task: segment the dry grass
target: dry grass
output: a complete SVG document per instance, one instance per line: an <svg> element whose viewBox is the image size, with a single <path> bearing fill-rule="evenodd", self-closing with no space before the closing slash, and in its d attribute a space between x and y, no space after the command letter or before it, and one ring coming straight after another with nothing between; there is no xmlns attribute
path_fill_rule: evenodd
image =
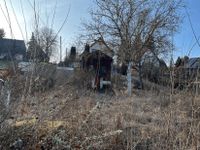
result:
<svg viewBox="0 0 200 150"><path fill-rule="evenodd" d="M15 105L15 109L11 111L10 119L7 119L1 126L0 142L1 148L7 149L18 139L23 140L23 149L112 149L135 149L139 150L156 149L199 149L200 143L200 96L193 97L189 92L182 91L177 92L171 100L169 92L161 91L157 92L151 91L135 91L133 97L127 97L126 94L119 94L115 93L115 96L95 93L77 86L77 77L58 83L63 83L45 92L37 92L32 95L27 95L23 101L16 101Z"/></svg>

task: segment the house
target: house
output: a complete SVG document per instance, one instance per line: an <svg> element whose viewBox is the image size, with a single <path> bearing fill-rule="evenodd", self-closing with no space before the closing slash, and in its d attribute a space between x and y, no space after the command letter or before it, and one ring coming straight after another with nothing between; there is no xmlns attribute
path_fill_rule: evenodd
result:
<svg viewBox="0 0 200 150"><path fill-rule="evenodd" d="M101 38L97 40L91 45L92 46L86 45L84 52L80 55L81 59L81 64L82 68L86 71L93 70L94 73L95 71L95 74L93 78L92 83L93 88L100 89L101 89L107 85L111 85L111 71L113 59L114 52L108 47L104 41Z"/></svg>
<svg viewBox="0 0 200 150"><path fill-rule="evenodd" d="M190 58L186 56L182 58L178 57L178 58L175 64L176 70L178 72L182 74L188 78L190 78L190 79L196 76L200 69L200 57L196 57Z"/></svg>
<svg viewBox="0 0 200 150"><path fill-rule="evenodd" d="M25 44L23 40L9 39L0 39L0 60L9 60L7 61L11 60L22 61L25 59L26 53L26 48Z"/></svg>
<svg viewBox="0 0 200 150"><path fill-rule="evenodd" d="M181 87L181 88L185 86L191 85L195 85L200 83L200 57L196 57L190 58L186 56L182 58L178 57L178 58L175 64L175 86L177 87Z"/></svg>
<svg viewBox="0 0 200 150"><path fill-rule="evenodd" d="M200 71L200 57L196 57L192 58L189 58L184 65L184 70L187 77L187 79L194 80L196 79L197 75L199 75Z"/></svg>
<svg viewBox="0 0 200 150"><path fill-rule="evenodd" d="M194 58L189 58L189 60L187 60L185 67L187 69L190 71L200 69L200 57L196 57Z"/></svg>

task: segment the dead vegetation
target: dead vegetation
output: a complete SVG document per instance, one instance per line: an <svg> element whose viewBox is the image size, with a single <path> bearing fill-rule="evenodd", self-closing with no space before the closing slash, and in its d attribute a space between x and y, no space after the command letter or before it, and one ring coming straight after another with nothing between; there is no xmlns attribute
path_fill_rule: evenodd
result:
<svg viewBox="0 0 200 150"><path fill-rule="evenodd" d="M45 90L36 90L32 93L26 93L22 100L22 94L25 89L25 75L17 75L12 81L12 95L16 95L12 98L12 102L10 106L10 112L4 121L0 125L0 148L3 149L89 149L134 149L138 150L159 149L199 149L200 143L200 104L199 96L194 96L185 91L175 93L170 99L170 92L160 89L159 93L151 89L139 91L135 89L133 97L127 97L126 92L123 88L117 89L114 83L113 88L115 94L99 94L87 88L89 80L87 75L83 72L75 71L74 76L68 76L67 78L59 73L58 75L53 71L48 68L49 72L46 74L44 70L41 72L45 73L39 77L48 79L47 74L54 74L54 86ZM35 76L33 84L35 86ZM116 81L120 81L118 77Z"/></svg>
<svg viewBox="0 0 200 150"><path fill-rule="evenodd" d="M186 89L181 91L177 90L175 91L163 86L146 81L144 81L144 90L133 89L134 94L130 97L127 96L126 85L126 78L121 76L115 76L112 80L112 91L103 93L98 93L90 88L91 77L94 72L87 73L83 71L75 70L73 73L57 69L55 65L43 63L38 63L29 73L19 74L15 74L9 81L5 83L5 88L1 91L0 108L0 149L32 149L36 150L51 149L127 149L144 150L165 149L169 150L174 149L187 149L196 150L200 149L200 97ZM176 30L178 26L179 17L175 10L179 8L179 1L175 2L166 0L161 2L153 1L159 4L155 8L155 4L148 1L141 1L141 5L135 8L134 1L120 2L123 7L109 1L99 1L95 1L100 4L105 11L97 10L97 14L93 13L103 18L107 15L110 20L109 14L106 10L110 12L112 23L106 25L111 32L107 32L107 28L101 28L101 25L105 26L105 20L93 18L95 25L89 29L97 29L100 36L104 36L105 41L111 39L108 43L116 43L114 39L118 37L122 40L121 45L116 44L119 47L121 59L126 59L130 63L133 59L136 64L141 61L142 55L148 51L154 53L155 42L160 43L157 47L161 54L163 49L171 47L168 37L168 32L161 32L166 30L170 32ZM37 16L39 16L34 2L33 10L35 15L34 23L35 31L39 31L39 26ZM111 10L116 11L120 14L121 8L124 9L123 14L115 18ZM55 37L59 34L64 25L67 20L68 13ZM8 90L11 90L11 97L9 98ZM137 88L137 81L133 80L134 84ZM168 80L163 83L171 84ZM127 10L131 12L127 16ZM101 33L108 34L106 37ZM135 17L135 13L140 15ZM4 77L7 73L0 76ZM55 18L55 9L53 15ZM156 13L154 18L152 14Z"/></svg>

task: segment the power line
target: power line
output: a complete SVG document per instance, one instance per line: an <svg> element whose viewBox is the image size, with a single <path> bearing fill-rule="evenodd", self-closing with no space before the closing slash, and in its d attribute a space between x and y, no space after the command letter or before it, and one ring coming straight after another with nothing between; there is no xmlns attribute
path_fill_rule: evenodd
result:
<svg viewBox="0 0 200 150"><path fill-rule="evenodd" d="M190 25L191 28L196 41L196 44L200 47L199 39L196 34L193 26L192 23L189 12L188 12L186 8L185 9L186 12Z"/></svg>
<svg viewBox="0 0 200 150"><path fill-rule="evenodd" d="M23 5L21 0L20 0L20 4L23 17L25 30L26 35L26 39L28 42L28 38L27 27L26 18L25 18Z"/></svg>
<svg viewBox="0 0 200 150"><path fill-rule="evenodd" d="M23 39L25 41L24 35L21 27L17 18L13 5L11 1L12 0L10 0L10 4L13 11L13 13L15 17L15 19L19 28L20 31Z"/></svg>
<svg viewBox="0 0 200 150"><path fill-rule="evenodd" d="M0 7L5 19L6 19L6 21L9 25L9 22L5 13L0 3Z"/></svg>

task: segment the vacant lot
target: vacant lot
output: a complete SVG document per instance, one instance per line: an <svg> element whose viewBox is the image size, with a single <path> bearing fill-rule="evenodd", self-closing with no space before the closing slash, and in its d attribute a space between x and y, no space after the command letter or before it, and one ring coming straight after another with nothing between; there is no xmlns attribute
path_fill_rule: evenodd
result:
<svg viewBox="0 0 200 150"><path fill-rule="evenodd" d="M10 149L8 148L19 149L135 149L139 150L156 149L199 149L200 143L200 96L194 96L188 92L184 91L176 91L173 95L164 90L157 91L133 90L133 97L128 97L125 90L116 88L115 84L113 91L109 91L103 94L98 93L80 85L86 85L86 79L82 80L85 76L76 74L72 77L67 78L60 76L56 78L54 87L45 88L40 90L32 91L28 94L27 89L24 89L24 76L17 76L11 85L19 85L12 87L15 94L16 98L12 98L11 108L6 120L1 124L0 135L0 145L1 149ZM39 79L32 81L37 83ZM22 96L24 91L26 94Z"/></svg>

